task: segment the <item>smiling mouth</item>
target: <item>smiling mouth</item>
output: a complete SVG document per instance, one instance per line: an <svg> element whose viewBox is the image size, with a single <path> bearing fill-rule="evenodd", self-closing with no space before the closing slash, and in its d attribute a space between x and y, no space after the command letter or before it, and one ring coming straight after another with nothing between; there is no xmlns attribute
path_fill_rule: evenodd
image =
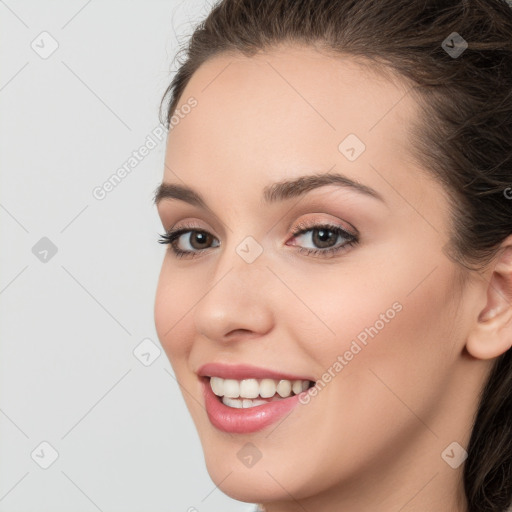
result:
<svg viewBox="0 0 512 512"><path fill-rule="evenodd" d="M267 378L261 379L245 379L241 380L231 379L225 379L220 377L212 376L208 378L208 384L213 392L224 405L233 408L243 409L257 407L275 401L285 400L306 391L316 383L309 380L293 380L281 379L279 380Z"/></svg>

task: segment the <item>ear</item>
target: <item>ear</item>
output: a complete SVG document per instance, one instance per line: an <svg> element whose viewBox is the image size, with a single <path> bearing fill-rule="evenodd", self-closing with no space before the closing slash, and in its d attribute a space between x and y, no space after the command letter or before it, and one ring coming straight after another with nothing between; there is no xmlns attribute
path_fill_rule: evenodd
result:
<svg viewBox="0 0 512 512"><path fill-rule="evenodd" d="M493 263L494 268L490 267L491 275L486 290L486 305L479 313L474 326L469 334L466 345L468 352L473 356L480 359L489 359L497 357L511 348L512 344L512 236L507 238L500 248L496 258Z"/></svg>

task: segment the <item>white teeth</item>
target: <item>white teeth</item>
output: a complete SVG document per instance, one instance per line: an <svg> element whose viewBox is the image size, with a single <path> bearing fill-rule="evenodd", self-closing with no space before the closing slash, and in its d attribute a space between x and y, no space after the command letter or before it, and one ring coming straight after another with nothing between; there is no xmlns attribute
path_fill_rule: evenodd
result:
<svg viewBox="0 0 512 512"><path fill-rule="evenodd" d="M292 390L292 386L290 381L288 380L280 380L277 386L277 392L280 396L284 398L289 396Z"/></svg>
<svg viewBox="0 0 512 512"><path fill-rule="evenodd" d="M275 395L282 398L286 398L294 394L296 395L309 388L310 381L306 380L296 380L292 381L285 379L277 381L273 379L245 379L240 381L233 379L226 379L212 376L210 379L210 385L214 394L220 397L224 397L229 403L231 407L245 407L244 403L247 399L247 407L253 407L255 402L260 402L255 398L270 398ZM239 398L241 400L234 400Z"/></svg>
<svg viewBox="0 0 512 512"><path fill-rule="evenodd" d="M262 398L269 398L275 395L276 393L276 385L274 380L272 379L262 379L259 386L259 393Z"/></svg>
<svg viewBox="0 0 512 512"><path fill-rule="evenodd" d="M240 396L251 399L259 396L260 391L258 381L255 379L247 379L241 381L240 386Z"/></svg>
<svg viewBox="0 0 512 512"><path fill-rule="evenodd" d="M219 396L223 396L223 390L224 388L223 383L223 379L222 379L218 377L211 377L210 382L211 388L215 395Z"/></svg>
<svg viewBox="0 0 512 512"><path fill-rule="evenodd" d="M224 396L222 400L224 404L230 407L237 408L242 408L242 401L238 399L233 399L226 396Z"/></svg>
<svg viewBox="0 0 512 512"><path fill-rule="evenodd" d="M294 380L292 386L292 390L294 394L298 394L303 391L302 382L303 381L298 380Z"/></svg>
<svg viewBox="0 0 512 512"><path fill-rule="evenodd" d="M225 379L223 385L223 395L230 398L238 398L240 395L240 386L239 381L231 379Z"/></svg>
<svg viewBox="0 0 512 512"><path fill-rule="evenodd" d="M268 403L264 400L259 400L243 399L237 398L239 399L234 399L227 397L223 397L222 402L226 405L233 408L249 408L258 406Z"/></svg>

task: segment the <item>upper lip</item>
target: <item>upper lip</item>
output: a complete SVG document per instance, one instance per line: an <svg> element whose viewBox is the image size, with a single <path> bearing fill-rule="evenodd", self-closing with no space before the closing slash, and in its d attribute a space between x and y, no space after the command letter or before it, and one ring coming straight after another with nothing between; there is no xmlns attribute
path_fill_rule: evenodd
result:
<svg viewBox="0 0 512 512"><path fill-rule="evenodd" d="M202 377L210 377L214 376L226 379L231 379L240 380L253 378L254 379L261 379L266 378L278 380L306 380L315 381L311 377L295 375L289 373L285 373L280 371L276 371L266 368L243 364L208 363L199 367L197 374Z"/></svg>

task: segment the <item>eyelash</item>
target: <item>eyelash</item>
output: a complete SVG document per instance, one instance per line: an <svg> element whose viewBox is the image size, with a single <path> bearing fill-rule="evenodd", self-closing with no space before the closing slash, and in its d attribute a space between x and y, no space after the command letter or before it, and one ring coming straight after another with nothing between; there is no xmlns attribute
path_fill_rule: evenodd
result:
<svg viewBox="0 0 512 512"><path fill-rule="evenodd" d="M333 233L338 237L341 235L347 241L341 245L324 249L312 249L301 247L297 249L300 254L304 253L308 255L320 255L320 257L332 257L344 250L355 245L359 242L358 236L345 230L339 226L330 224L315 224L299 223L292 233L293 238L310 231L327 230ZM175 242L182 235L189 232L196 232L209 234L206 230L202 230L198 226L190 225L186 225L177 229L172 229L160 236L159 243L165 244L169 244L172 251L177 258L190 257L192 258L209 249L207 248L194 251L184 251L176 247Z"/></svg>

